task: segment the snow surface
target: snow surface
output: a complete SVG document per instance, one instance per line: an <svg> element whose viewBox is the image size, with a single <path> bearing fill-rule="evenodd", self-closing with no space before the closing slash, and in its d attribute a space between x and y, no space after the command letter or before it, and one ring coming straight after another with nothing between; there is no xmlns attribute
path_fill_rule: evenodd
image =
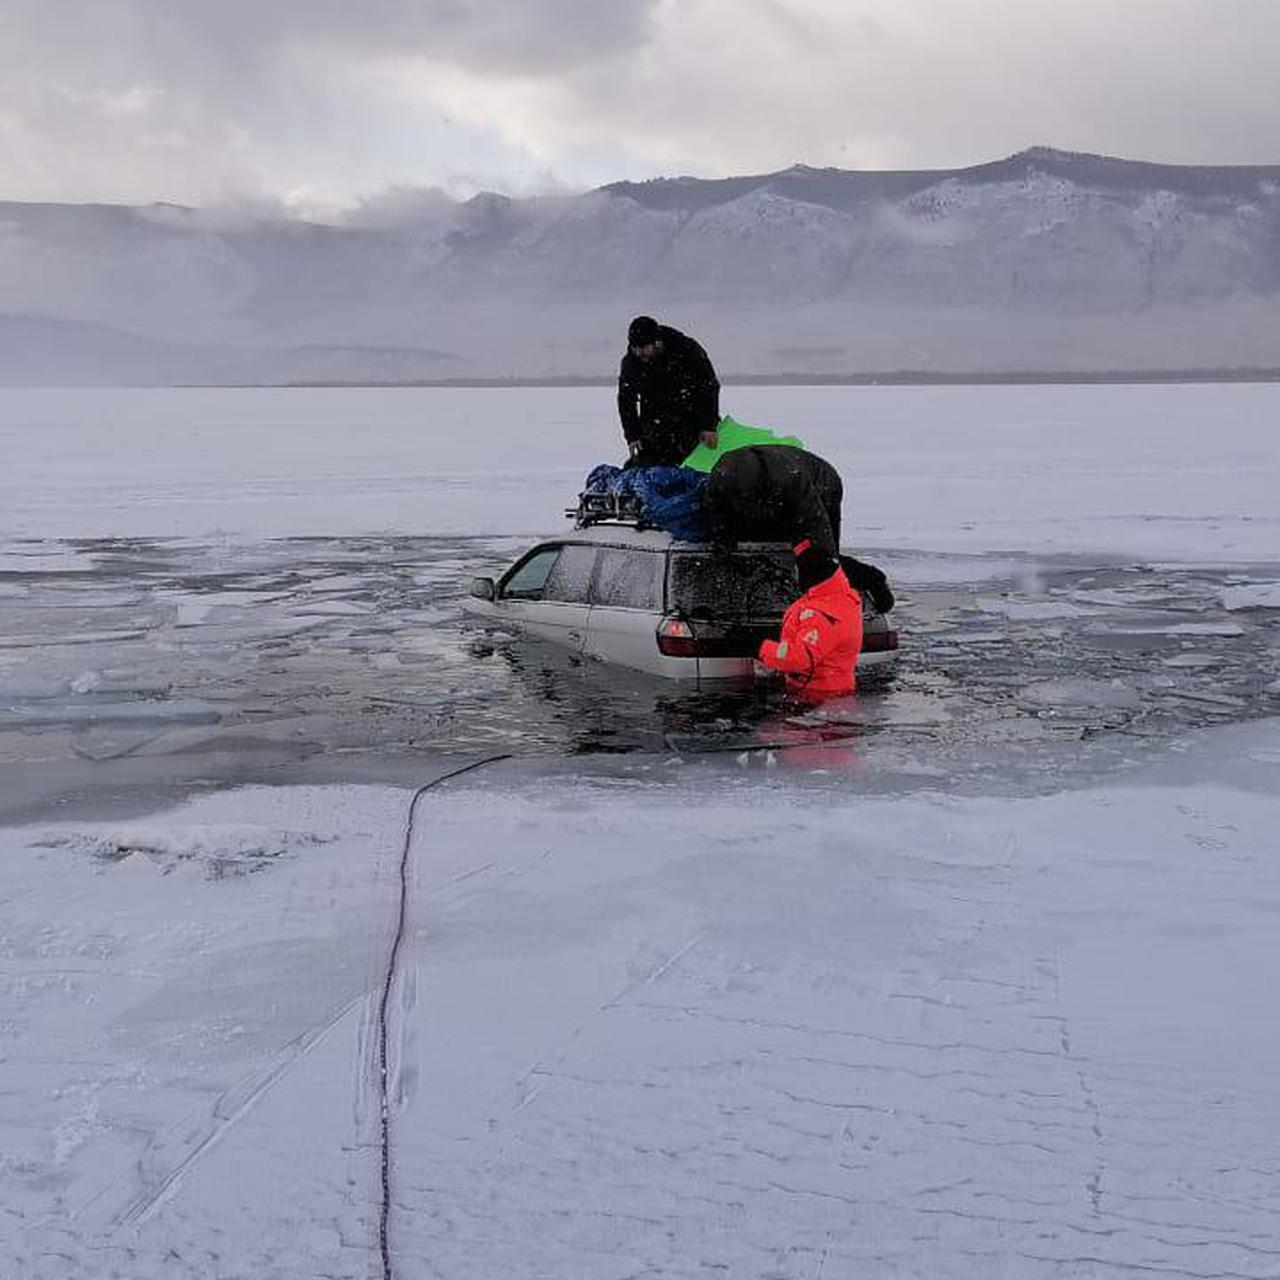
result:
<svg viewBox="0 0 1280 1280"><path fill-rule="evenodd" d="M1262 780L1249 790L1222 768L1190 786L1174 775L1012 801L931 793L852 797L835 783L799 791L779 772L651 766L561 778L473 774L423 798L411 858L409 927L392 1004L393 1253L398 1275L456 1277L859 1276L1275 1275L1280 1246L1275 1164L1280 1098L1274 1070L1275 921L1280 908L1280 723L1188 744L1206 758L1247 760ZM0 832L7 893L0 917L5 976L3 1273L28 1277L364 1277L374 1273L379 1165L372 1020L394 920L393 873L408 796L395 788L244 788L205 797L134 827L80 821Z"/></svg>
<svg viewBox="0 0 1280 1280"><path fill-rule="evenodd" d="M1260 686L1276 668L1278 387L733 390L725 404L743 419L795 429L846 473L846 543L879 548L896 581L927 583L911 616L943 627L936 678L959 685L982 662L991 733L927 750L940 704L915 688L867 708L857 737L812 734L837 715L781 718L753 749L495 762L423 796L409 850L407 920L389 1010L392 1275L471 1280L696 1277L1114 1280L1135 1275L1272 1278L1280 1273L1280 1099L1274 993L1280 978L1280 718L1244 679L1213 705L1231 725L1141 741L1114 730L1161 680L1172 696L1214 697L1191 681L1248 662ZM383 763L333 750L306 786L242 748L236 789L195 749L234 696L253 712L253 687L160 699L182 646L290 642L261 672L283 681L288 656L315 664L308 691L335 677L331 630L354 642L379 591L456 589L458 534L492 534L489 553L565 527L555 514L589 464L617 447L608 392L169 392L0 394L0 586L13 627L0 662L23 755L0 765L0 788L44 796L40 814L0 828L0 1276L37 1280L280 1280L379 1276L380 1141L376 1014L398 916L398 860L412 787L457 766L411 750ZM166 714L190 742L183 799L87 756L64 761L69 713L89 723ZM994 696L1013 641L1057 629L1053 662L1037 680L1005 676L1035 740L1015 740ZM444 557L375 576L338 537L441 534ZM1097 578L1039 591L1029 554L1095 556ZM423 607L415 641L464 701L477 695ZM1065 666L1069 628L1125 657L1124 679ZM288 576L289 535L334 538ZM142 656L154 586L174 619ZM60 607L73 667L45 663ZM66 692L54 733L38 737L43 705ZM1133 561L1199 564L1195 573L1148 573ZM339 724L301 711L283 735ZM400 652L372 648L368 679ZM94 577L117 538L116 577ZM1180 583L1203 591L1180 611Z"/></svg>
<svg viewBox="0 0 1280 1280"><path fill-rule="evenodd" d="M595 460L618 458L620 434L610 388L549 390L208 390L6 391L0 394L0 555L13 556L12 539L123 537L252 538L359 533L540 535L564 529L561 513ZM854 546L952 552L1095 553L1227 560L1272 559L1280 545L1280 453L1274 427L1280 416L1280 384L1219 386L919 388L726 388L721 406L742 420L796 433L840 468L846 482L844 542ZM22 554L50 555L49 548L27 546Z"/></svg>
<svg viewBox="0 0 1280 1280"><path fill-rule="evenodd" d="M1222 597L1224 607L1230 610L1257 609L1280 609L1280 582L1234 585L1223 590Z"/></svg>

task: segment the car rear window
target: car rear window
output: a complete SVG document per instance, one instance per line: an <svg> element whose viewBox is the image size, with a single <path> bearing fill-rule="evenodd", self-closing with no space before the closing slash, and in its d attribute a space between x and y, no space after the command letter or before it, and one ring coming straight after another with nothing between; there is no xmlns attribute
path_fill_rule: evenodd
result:
<svg viewBox="0 0 1280 1280"><path fill-rule="evenodd" d="M673 610L692 616L698 614L714 617L757 618L781 615L800 593L793 558L789 551L738 552L725 556L703 555L695 553L672 555L670 605Z"/></svg>

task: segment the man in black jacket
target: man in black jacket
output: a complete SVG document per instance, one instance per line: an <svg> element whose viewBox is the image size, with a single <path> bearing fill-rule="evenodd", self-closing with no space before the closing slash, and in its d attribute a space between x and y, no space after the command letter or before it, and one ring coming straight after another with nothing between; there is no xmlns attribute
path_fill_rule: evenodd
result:
<svg viewBox="0 0 1280 1280"><path fill-rule="evenodd" d="M713 365L699 342L645 315L633 319L628 329L628 349L621 362L618 384L618 410L629 453L627 466L679 466L700 441L714 448L719 420L719 384Z"/></svg>
<svg viewBox="0 0 1280 1280"><path fill-rule="evenodd" d="M843 488L841 476L829 462L805 450L783 445L764 445L737 449L722 456L711 470L703 497L710 539L718 551L731 551L738 542L787 542L796 550L802 577L809 563L822 566L824 573L832 573L838 560L852 588L866 593L879 612L886 613L894 607L894 595L881 569L839 553Z"/></svg>
<svg viewBox="0 0 1280 1280"><path fill-rule="evenodd" d="M843 489L841 477L832 465L815 454L786 445L758 445L735 450L718 459L710 474L703 497L711 541L718 549L731 550L740 541L755 542L784 541L794 545L807 541L831 561L838 559Z"/></svg>

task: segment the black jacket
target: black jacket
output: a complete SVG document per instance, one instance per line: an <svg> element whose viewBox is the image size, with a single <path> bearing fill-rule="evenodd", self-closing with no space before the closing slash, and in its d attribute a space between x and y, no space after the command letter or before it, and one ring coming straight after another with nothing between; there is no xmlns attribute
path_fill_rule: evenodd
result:
<svg viewBox="0 0 1280 1280"><path fill-rule="evenodd" d="M838 557L843 487L839 474L829 462L807 451L784 445L764 445L738 449L725 454L713 467L703 496L712 543L728 549L741 541L784 541L794 546L806 539L829 557Z"/></svg>
<svg viewBox="0 0 1280 1280"><path fill-rule="evenodd" d="M623 433L629 445L639 440L643 449L635 461L641 465L679 465L698 442L699 433L715 430L719 420L719 383L713 366L701 344L670 326L659 326L658 335L664 349L649 362L641 361L628 350L620 365L617 402Z"/></svg>

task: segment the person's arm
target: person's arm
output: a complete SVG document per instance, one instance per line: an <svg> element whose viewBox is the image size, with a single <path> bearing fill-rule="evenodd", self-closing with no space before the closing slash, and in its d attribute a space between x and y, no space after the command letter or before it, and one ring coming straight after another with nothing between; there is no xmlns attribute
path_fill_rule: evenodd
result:
<svg viewBox="0 0 1280 1280"><path fill-rule="evenodd" d="M700 427L700 439L712 449L718 445L717 429L720 420L719 399L720 385L713 365L704 348L694 340L690 339L691 366L694 378L694 391L695 419Z"/></svg>
<svg viewBox="0 0 1280 1280"><path fill-rule="evenodd" d="M766 640L761 644L758 656L761 663L767 667L793 676L809 677L832 646L835 636L835 624L821 612L811 609L802 609L793 628L784 628L784 637L778 641Z"/></svg>
<svg viewBox="0 0 1280 1280"><path fill-rule="evenodd" d="M634 455L640 444L641 427L638 403L639 391L635 381L631 358L629 354L621 361L618 384L617 403L621 427L630 452Z"/></svg>

